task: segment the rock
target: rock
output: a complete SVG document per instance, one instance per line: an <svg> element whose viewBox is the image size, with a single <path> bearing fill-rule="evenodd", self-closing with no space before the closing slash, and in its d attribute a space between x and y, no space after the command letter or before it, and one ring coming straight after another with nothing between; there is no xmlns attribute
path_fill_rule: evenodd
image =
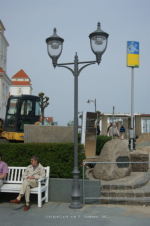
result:
<svg viewBox="0 0 150 226"><path fill-rule="evenodd" d="M116 163L106 163L100 164L96 164L93 171L93 175L95 178L109 181L112 180L123 178L130 175L132 169L131 168L131 164L128 164L128 166L124 168L123 164L121 169L121 164L118 164L118 167ZM99 157L98 162L116 162L118 157L124 156L129 162L130 158L130 152L127 145L119 139L116 139L106 142L103 148ZM123 162L123 160L122 160L118 162ZM126 159L125 162L127 162Z"/></svg>
<svg viewBox="0 0 150 226"><path fill-rule="evenodd" d="M140 150L137 150L130 153L130 161L133 162L149 162L149 154L147 153L145 153ZM131 163L132 165L132 172L147 172L149 169L149 163Z"/></svg>

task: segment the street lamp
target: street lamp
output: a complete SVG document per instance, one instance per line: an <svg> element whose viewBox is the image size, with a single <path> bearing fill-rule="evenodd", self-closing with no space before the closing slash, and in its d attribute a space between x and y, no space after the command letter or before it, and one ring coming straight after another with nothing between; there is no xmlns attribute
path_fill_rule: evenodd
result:
<svg viewBox="0 0 150 226"><path fill-rule="evenodd" d="M97 30L89 35L90 40L91 48L93 52L96 56L96 60L98 64L99 65L101 61L101 57L102 55L105 51L107 47L108 36L109 36L106 32L102 31L100 27L100 22L98 22Z"/></svg>
<svg viewBox="0 0 150 226"><path fill-rule="evenodd" d="M71 198L72 196L72 202L69 207L75 209L82 208L82 206L80 200L81 195L80 191L79 182L79 173L80 173L78 169L78 77L81 71L86 67L97 62L98 64L100 63L102 54L105 52L107 45L107 39L109 35L103 31L102 31L100 27L100 23L98 21L97 30L89 35L91 46L91 48L93 52L96 56L96 61L79 62L78 59L77 53L76 52L74 62L70 63L57 64L57 61L61 54L63 46L64 39L60 38L56 33L56 28L54 28L54 32L52 36L46 39L48 54L52 60L52 62L55 69L56 66L61 67L63 67L69 69L72 73L74 77L74 159L73 180L73 184ZM67 66L65 65L74 65L74 70ZM79 69L78 66L80 64L86 64Z"/></svg>
<svg viewBox="0 0 150 226"><path fill-rule="evenodd" d="M95 101L93 100L88 100L87 103L89 103L94 102L95 107L95 113L96 111L96 98Z"/></svg>

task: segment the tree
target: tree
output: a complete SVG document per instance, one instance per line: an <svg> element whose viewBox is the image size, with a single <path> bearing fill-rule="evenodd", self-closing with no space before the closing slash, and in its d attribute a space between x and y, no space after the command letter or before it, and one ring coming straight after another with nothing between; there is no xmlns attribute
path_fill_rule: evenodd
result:
<svg viewBox="0 0 150 226"><path fill-rule="evenodd" d="M44 97L45 94L42 92L37 95L41 98L40 104L42 115L42 125L44 125L44 110L49 104L48 100L49 102L49 97L46 96Z"/></svg>
<svg viewBox="0 0 150 226"><path fill-rule="evenodd" d="M71 121L71 120L67 123L68 127L74 127L74 120Z"/></svg>
<svg viewBox="0 0 150 226"><path fill-rule="evenodd" d="M82 121L82 113L79 117Z"/></svg>

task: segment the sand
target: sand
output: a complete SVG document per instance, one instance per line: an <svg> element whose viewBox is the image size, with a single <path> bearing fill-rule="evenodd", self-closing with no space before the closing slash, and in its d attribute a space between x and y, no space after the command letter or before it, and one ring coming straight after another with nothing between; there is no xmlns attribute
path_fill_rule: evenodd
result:
<svg viewBox="0 0 150 226"><path fill-rule="evenodd" d="M138 139L136 139L136 144L142 144L140 143L150 142L150 133L144 133L140 135Z"/></svg>

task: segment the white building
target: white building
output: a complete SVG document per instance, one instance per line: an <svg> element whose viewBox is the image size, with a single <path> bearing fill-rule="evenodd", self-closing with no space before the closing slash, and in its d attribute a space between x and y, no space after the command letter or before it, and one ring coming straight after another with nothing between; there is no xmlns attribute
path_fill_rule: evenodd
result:
<svg viewBox="0 0 150 226"><path fill-rule="evenodd" d="M148 114L134 113L133 118L133 123L134 131L135 135L139 136L143 133L150 133L150 114ZM127 113L115 113L114 116L114 121L117 125L119 131L122 124L124 126L126 131L125 134L125 139L129 139L129 133L131 126L131 114ZM105 114L101 114L100 129L102 135L107 135L107 129L109 125L109 123L113 121L113 114L111 113L103 113Z"/></svg>
<svg viewBox="0 0 150 226"><path fill-rule="evenodd" d="M20 95L25 94L32 95L32 86L30 82L31 82L31 80L27 74L21 69L20 71L15 74L12 78L12 85L10 87L10 95Z"/></svg>
<svg viewBox="0 0 150 226"><path fill-rule="evenodd" d="M3 24L0 19L0 118L5 119L6 108L7 100L9 96L9 87L12 83L10 79L7 75L6 71L7 61L7 48L9 45L4 35L5 28Z"/></svg>

